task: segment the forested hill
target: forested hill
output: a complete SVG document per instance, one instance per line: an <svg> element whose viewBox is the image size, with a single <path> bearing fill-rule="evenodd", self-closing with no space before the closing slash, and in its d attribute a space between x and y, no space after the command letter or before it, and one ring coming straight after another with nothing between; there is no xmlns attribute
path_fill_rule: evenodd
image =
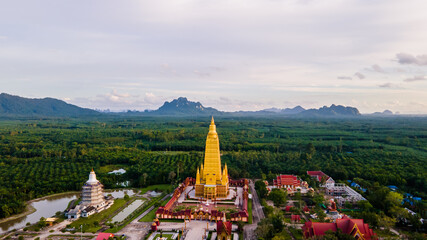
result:
<svg viewBox="0 0 427 240"><path fill-rule="evenodd" d="M329 107L325 106L321 108L317 109L309 109L301 112L297 115L304 116L316 117L329 116L359 116L361 115L358 109L353 107L346 107L339 105L335 105L333 104Z"/></svg>
<svg viewBox="0 0 427 240"><path fill-rule="evenodd" d="M174 99L174 100L170 102L166 102L158 109L154 111L150 112L150 114L155 115L219 115L221 112L216 109L209 107L204 107L200 102L196 102L188 101L187 98L183 97L179 97L178 99Z"/></svg>
<svg viewBox="0 0 427 240"><path fill-rule="evenodd" d="M57 99L51 98L35 99L25 98L4 93L0 93L0 115L21 116L43 116L66 117L93 116L101 114L97 112L97 111L76 106Z"/></svg>

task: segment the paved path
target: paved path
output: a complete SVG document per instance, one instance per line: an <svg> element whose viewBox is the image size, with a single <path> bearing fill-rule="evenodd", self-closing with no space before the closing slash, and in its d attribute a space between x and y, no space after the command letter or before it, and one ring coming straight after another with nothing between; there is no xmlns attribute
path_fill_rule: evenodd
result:
<svg viewBox="0 0 427 240"><path fill-rule="evenodd" d="M41 240L48 239L48 236L53 235L68 235L71 233L64 233L60 231L62 229L66 227L66 225L70 224L72 222L68 220L65 220L51 227L47 227L38 235L35 237L39 237ZM82 234L84 236L95 236L98 234L87 233L87 232ZM79 237L81 234L80 232L76 232L74 236ZM55 230L52 232L48 232L52 230Z"/></svg>
<svg viewBox="0 0 427 240"><path fill-rule="evenodd" d="M252 213L253 223L249 225L245 225L244 230L244 239L246 240L247 239L251 240L252 239L256 239L255 232L258 222L260 222L265 216L261 205L255 189L253 181L251 180L249 184L250 190L251 188L252 198Z"/></svg>
<svg viewBox="0 0 427 240"><path fill-rule="evenodd" d="M216 228L216 224L215 222L211 222L199 220L192 220L186 224L187 233L185 237L185 239L192 240L202 239L202 237L205 233L206 227L210 231L214 231ZM159 225L158 229L162 229L163 231L167 231L182 230L184 227L185 223L183 222L161 222L160 227ZM237 225L232 224L232 227L233 231L237 231Z"/></svg>

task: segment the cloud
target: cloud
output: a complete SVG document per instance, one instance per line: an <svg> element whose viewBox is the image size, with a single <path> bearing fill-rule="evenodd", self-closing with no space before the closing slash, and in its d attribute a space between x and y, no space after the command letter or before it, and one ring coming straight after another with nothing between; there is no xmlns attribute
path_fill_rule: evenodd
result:
<svg viewBox="0 0 427 240"><path fill-rule="evenodd" d="M354 75L360 79L364 79L365 77L366 76L359 72L356 72Z"/></svg>
<svg viewBox="0 0 427 240"><path fill-rule="evenodd" d="M383 84L378 85L379 87L384 88L391 88L395 85L391 83L385 83Z"/></svg>
<svg viewBox="0 0 427 240"><path fill-rule="evenodd" d="M222 67L212 66L210 67L209 68L215 71L220 72L227 70L226 69Z"/></svg>
<svg viewBox="0 0 427 240"><path fill-rule="evenodd" d="M416 65L425 66L427 65L427 55L420 55L416 56L406 53L400 53L396 54L397 59L400 64L412 64Z"/></svg>
<svg viewBox="0 0 427 240"><path fill-rule="evenodd" d="M415 76L411 78L404 79L405 82L409 82L422 81L427 80L427 77L425 76Z"/></svg>
<svg viewBox="0 0 427 240"><path fill-rule="evenodd" d="M200 77L209 77L211 74L207 72L201 72L197 70L194 70L193 73Z"/></svg>
<svg viewBox="0 0 427 240"><path fill-rule="evenodd" d="M165 100L173 98L171 97L166 97L158 96L151 92L147 92L144 94L139 94L119 93L115 88L109 93L96 95L96 97L87 97L67 98L67 102L80 106L85 107L96 109L108 109L112 111L135 110L155 109L162 105Z"/></svg>
<svg viewBox="0 0 427 240"><path fill-rule="evenodd" d="M337 79L344 80L352 80L352 78L347 76L338 76Z"/></svg>
<svg viewBox="0 0 427 240"><path fill-rule="evenodd" d="M378 66L380 65L375 64L373 65L372 66L372 70L376 71L374 72L385 73L385 71L381 68L383 67Z"/></svg>
<svg viewBox="0 0 427 240"><path fill-rule="evenodd" d="M110 93L103 96L111 101L116 102L126 102L126 98L127 100L130 96L131 95L127 93L121 94L118 93L117 90L113 89Z"/></svg>

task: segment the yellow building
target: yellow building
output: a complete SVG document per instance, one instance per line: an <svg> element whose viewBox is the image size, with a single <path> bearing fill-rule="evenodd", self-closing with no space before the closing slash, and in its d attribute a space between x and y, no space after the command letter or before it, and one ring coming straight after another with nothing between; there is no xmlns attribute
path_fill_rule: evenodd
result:
<svg viewBox="0 0 427 240"><path fill-rule="evenodd" d="M205 152L204 161L200 168L197 169L196 184L195 188L196 192L196 197L203 197L209 199L213 199L219 197L226 197L228 194L229 182L227 168L226 164L221 172L221 162L220 155L219 140L214 121L213 116L211 123L209 127L209 132L207 136Z"/></svg>

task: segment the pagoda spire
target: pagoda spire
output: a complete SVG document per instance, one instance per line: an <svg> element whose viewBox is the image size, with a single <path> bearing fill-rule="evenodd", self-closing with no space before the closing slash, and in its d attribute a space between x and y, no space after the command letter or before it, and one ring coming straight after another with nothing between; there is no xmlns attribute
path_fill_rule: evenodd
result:
<svg viewBox="0 0 427 240"><path fill-rule="evenodd" d="M200 175L199 168L197 168L196 180L196 184L200 184Z"/></svg>
<svg viewBox="0 0 427 240"><path fill-rule="evenodd" d="M207 178L211 184L215 184L217 181L221 182L222 173L221 168L220 150L219 145L219 140L218 135L216 131L216 127L213 116L209 127L209 131L207 136L205 152L204 160L203 179Z"/></svg>
<svg viewBox="0 0 427 240"><path fill-rule="evenodd" d="M209 134L216 134L216 127L213 116L212 117L211 122L209 128Z"/></svg>
<svg viewBox="0 0 427 240"><path fill-rule="evenodd" d="M225 164L225 166L223 170L222 180L222 184L225 185L227 182L228 184L229 179L228 181L228 175L227 164Z"/></svg>

